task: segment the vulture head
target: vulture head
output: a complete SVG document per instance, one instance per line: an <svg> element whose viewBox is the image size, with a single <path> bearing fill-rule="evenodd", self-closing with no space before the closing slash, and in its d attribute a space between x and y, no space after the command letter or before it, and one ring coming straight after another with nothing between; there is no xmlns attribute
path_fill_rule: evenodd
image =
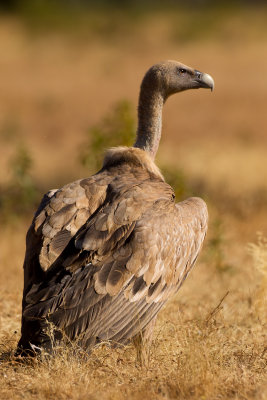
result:
<svg viewBox="0 0 267 400"><path fill-rule="evenodd" d="M214 86L214 82L211 76L206 73L201 72L176 61L168 60L152 66L146 73L142 81L139 98L138 113L138 122L137 137L134 146L142 149L148 152L153 160L157 152L161 135L162 121L162 109L164 103L170 95L190 89L207 88L213 90Z"/></svg>
<svg viewBox="0 0 267 400"><path fill-rule="evenodd" d="M190 89L207 88L213 90L214 86L214 82L212 77L208 73L203 73L197 70L176 61L169 60L154 65L148 70L144 78L143 83L144 86L150 85L149 86L159 90L162 94L165 99L169 96L175 93Z"/></svg>

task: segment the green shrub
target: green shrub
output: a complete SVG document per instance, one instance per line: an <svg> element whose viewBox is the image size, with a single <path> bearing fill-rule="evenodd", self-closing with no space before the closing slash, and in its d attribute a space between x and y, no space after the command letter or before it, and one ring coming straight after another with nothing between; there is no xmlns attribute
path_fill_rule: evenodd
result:
<svg viewBox="0 0 267 400"><path fill-rule="evenodd" d="M23 216L32 210L33 206L36 204L38 196L38 190L31 176L32 160L27 149L24 145L19 145L14 156L10 161L9 168L10 168L11 176L9 182L4 186L0 188L0 214L2 220L6 221L19 216Z"/></svg>
<svg viewBox="0 0 267 400"><path fill-rule="evenodd" d="M81 149L80 158L81 163L89 169L93 173L100 169L103 161L103 157L105 150L111 147L120 145L129 146L133 144L135 135L135 120L133 116L132 104L126 100L122 100L115 104L115 105L110 113L106 116L96 125L89 129L86 141Z"/></svg>

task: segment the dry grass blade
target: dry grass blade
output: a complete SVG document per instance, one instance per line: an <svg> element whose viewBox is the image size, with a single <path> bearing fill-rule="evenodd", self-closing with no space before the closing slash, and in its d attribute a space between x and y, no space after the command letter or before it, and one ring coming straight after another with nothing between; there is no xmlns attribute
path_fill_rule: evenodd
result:
<svg viewBox="0 0 267 400"><path fill-rule="evenodd" d="M211 319L212 318L221 310L222 310L222 307L221 306L226 297L228 296L229 292L228 290L223 297L221 299L216 307L211 311L206 319L206 323L208 323Z"/></svg>

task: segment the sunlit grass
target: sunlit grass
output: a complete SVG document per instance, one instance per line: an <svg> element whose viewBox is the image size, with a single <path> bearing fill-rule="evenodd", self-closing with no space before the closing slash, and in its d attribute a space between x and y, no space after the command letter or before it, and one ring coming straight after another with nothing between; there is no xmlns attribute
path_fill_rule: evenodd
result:
<svg viewBox="0 0 267 400"><path fill-rule="evenodd" d="M2 359L0 366L1 385L0 394L6 398L52 398L62 399L66 397L74 399L89 398L118 399L133 398L159 399L166 398L191 399L214 399L227 398L264 399L267 355L266 348L266 331L255 317L253 306L248 307L249 296L242 296L243 307L231 294L220 299L216 294L209 295L209 288L201 286L199 290L199 306L190 303L190 293L185 294L181 302L178 295L162 312L157 326L153 343L149 353L149 361L147 366L141 367L136 360L136 353L132 345L115 349L103 344L94 349L89 357L75 346L54 348L54 356L44 356L39 360L24 362L14 359L12 352L15 348L18 335L7 333L0 338ZM208 267L202 264L195 278L204 273L208 280ZM240 318L240 314L247 312L246 318Z"/></svg>
<svg viewBox="0 0 267 400"><path fill-rule="evenodd" d="M255 8L221 15L204 14L171 11L131 15L121 20L123 13L85 15L79 32L76 16L65 25L64 16L54 15L48 32L38 18L27 22L27 35L23 20L1 20L0 44L4 55L1 60L0 95L1 189L12 183L16 191L9 190L9 207L4 210L12 216L0 225L0 399L122 399L263 400L267 399L266 266L266 192L265 77L266 53L264 12ZM55 356L20 364L13 356L19 338L23 276L22 266L25 247L25 235L35 208L31 193L32 187L44 187L43 192L68 181L89 175L99 167L104 147L130 143L136 124L136 104L139 83L146 68L163 58L177 58L204 67L216 79L216 90L212 95L200 92L181 95L179 99L171 99L164 109L163 128L164 132L158 157L167 181L175 188L177 200L193 194L203 196L208 203L210 215L209 230L199 262L178 293L159 314L153 342L149 352L149 364L142 367L137 362L133 345L115 349L104 344L94 349L89 358L75 346L55 348ZM126 133L125 143L113 137L116 130ZM121 98L130 99L118 108L114 107ZM81 167L81 147L87 163ZM256 231L264 231L257 243ZM248 255L248 242L253 242ZM62 17L62 26L55 20Z"/></svg>
<svg viewBox="0 0 267 400"><path fill-rule="evenodd" d="M267 323L267 238L263 237L262 234L259 234L257 243L251 243L249 246L249 251L253 258L254 265L259 274L259 280L256 299L256 308L257 314L261 321L266 325Z"/></svg>

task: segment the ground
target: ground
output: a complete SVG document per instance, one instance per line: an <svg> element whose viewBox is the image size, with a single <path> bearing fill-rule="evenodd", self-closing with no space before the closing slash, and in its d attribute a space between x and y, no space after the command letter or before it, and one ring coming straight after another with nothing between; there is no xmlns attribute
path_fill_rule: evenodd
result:
<svg viewBox="0 0 267 400"><path fill-rule="evenodd" d="M22 266L25 248L25 234L31 219L30 214L3 222L0 232L0 399L27 399L172 399L266 399L267 346L266 315L267 259L264 239L267 235L267 166L266 105L267 75L267 32L262 23L262 12L254 10L241 15L231 14L222 27L203 36L187 40L176 27L174 15L154 15L138 20L130 34L125 26L125 35L82 37L59 32L35 35L16 18L2 17L0 27L1 67L0 82L1 186L10 181L10 162L18 146L26 147L33 159L32 176L44 191L89 174L79 162L79 153L89 128L98 122L117 101L124 98L136 105L141 78L150 65L164 59L176 59L212 75L215 81L215 91L191 91L169 98L164 110L162 141L157 159L159 164L180 170L196 192L203 196L208 204L210 215L210 228L200 259L182 288L160 313L156 326L154 340L150 349L148 365L142 367L137 363L134 348L130 346L114 350L105 345L96 348L90 358L77 353L77 348L57 350L56 357L27 364L18 364L12 355L19 337L23 275Z"/></svg>

